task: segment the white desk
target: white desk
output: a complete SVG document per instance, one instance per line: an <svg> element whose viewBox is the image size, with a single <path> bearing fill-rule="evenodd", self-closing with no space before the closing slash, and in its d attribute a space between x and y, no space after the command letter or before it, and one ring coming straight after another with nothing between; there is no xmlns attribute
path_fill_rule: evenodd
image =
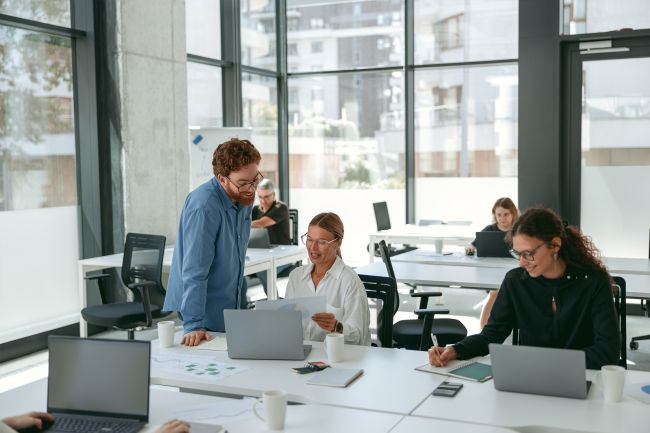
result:
<svg viewBox="0 0 650 433"><path fill-rule="evenodd" d="M499 267L484 267L441 265L435 265L407 262L393 262L393 268L398 282L428 286L455 286L466 288L489 290L495 290L499 289L506 273L511 268ZM383 262L376 262L365 266L356 268L355 271L359 274L382 276L388 276Z"/></svg>
<svg viewBox="0 0 650 433"><path fill-rule="evenodd" d="M431 396L412 413L412 415L508 427L529 433L581 431L588 432L606 432L645 433L649 432L650 406L628 396L620 403L605 403L599 383L594 381L586 400L543 396L504 392L495 390L492 381L481 383L463 381L465 387L453 398L448 398ZM650 382L650 372L627 371L626 383ZM587 370L588 378L592 379L596 372Z"/></svg>
<svg viewBox="0 0 650 433"><path fill-rule="evenodd" d="M468 225L445 224L443 225L420 226L412 225L406 225L385 230L374 232L369 235L369 256L370 262L374 262L374 254L373 245L383 239L388 243L425 244L435 244L438 252L441 252L443 244L462 245L466 245L474 239L477 231L481 231L483 227L479 227Z"/></svg>
<svg viewBox="0 0 650 433"><path fill-rule="evenodd" d="M298 375L291 368L304 366L304 361L236 360L229 359L226 352L207 351L177 346L169 349L160 349L156 340L152 344L152 362L151 383L178 387L188 390L205 391L237 395L258 396L266 389L284 389L289 395L290 401L301 403L313 403L407 415L422 402L443 379L443 376L420 373L413 368L427 361L424 352L345 345L345 361L334 365L339 367L358 368L364 369L364 374L346 388L309 385L305 384L311 375ZM211 382L198 377L171 375L161 370L160 365L155 362L157 354L168 355L173 354L186 354L211 355L219 362L235 365L249 367L246 371ZM327 358L322 347L322 343L314 342L312 351L308 357L308 361L326 361Z"/></svg>
<svg viewBox="0 0 650 433"><path fill-rule="evenodd" d="M244 275L248 275L264 271L268 273L268 299L277 299L276 276L276 268L281 265L300 261L307 257L306 249L302 246L292 245L285 245L267 249L247 249L246 256ZM87 297L86 274L93 271L122 266L123 253L78 260L78 281L80 305L80 311L87 306ZM163 262L163 268L168 270L171 266L173 253L173 247L166 247ZM80 313L79 317L80 325L80 336L87 337L87 324Z"/></svg>
<svg viewBox="0 0 650 433"><path fill-rule="evenodd" d="M360 431L381 433L388 432L402 419L400 415L350 409L340 407L317 405L288 405L284 432L312 432L316 433L345 432L355 433ZM149 433L155 431L156 427L168 420L174 418L176 413L200 407L213 406L218 410L218 404L232 400L227 398L180 392L159 387L152 387L150 395L150 422L142 432ZM46 411L47 378L40 380L0 394L0 418L21 414L31 411ZM256 418L249 409L240 420L232 421L223 418L201 419L203 423L221 424L230 432L267 432L265 424ZM430 420L434 426L440 421ZM492 430L483 430L476 433L488 432ZM250 399L251 408L254 401ZM190 422L195 420L186 418ZM463 424L453 423L460 426Z"/></svg>

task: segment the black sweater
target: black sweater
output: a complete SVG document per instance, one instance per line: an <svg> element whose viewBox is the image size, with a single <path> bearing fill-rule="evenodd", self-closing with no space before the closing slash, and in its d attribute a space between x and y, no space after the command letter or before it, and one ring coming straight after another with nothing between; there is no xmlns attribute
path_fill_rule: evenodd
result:
<svg viewBox="0 0 650 433"><path fill-rule="evenodd" d="M556 279L548 279L541 276L533 279L523 268L509 270L505 277L493 306L489 320L480 334L468 336L454 346L460 360L489 354L488 343L502 343L515 327L519 330L519 343L523 345L584 350L586 355L586 367L592 369L598 369L605 364L617 364L619 359L620 338L618 321L614 306L610 277L605 273L567 269L563 277ZM556 313L552 311L553 298L556 304Z"/></svg>

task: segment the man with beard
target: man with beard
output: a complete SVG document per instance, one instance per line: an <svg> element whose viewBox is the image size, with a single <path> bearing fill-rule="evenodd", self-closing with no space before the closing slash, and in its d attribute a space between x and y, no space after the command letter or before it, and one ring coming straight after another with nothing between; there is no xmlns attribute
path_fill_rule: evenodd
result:
<svg viewBox="0 0 650 433"><path fill-rule="evenodd" d="M248 140L232 139L219 145L214 153L212 162L214 178L189 193L182 210L163 311L177 311L183 323L184 333L181 344L193 346L211 338L207 331L225 332L223 310L237 308L242 285L246 251L251 225L251 211L257 186L263 177L259 171L260 154Z"/></svg>

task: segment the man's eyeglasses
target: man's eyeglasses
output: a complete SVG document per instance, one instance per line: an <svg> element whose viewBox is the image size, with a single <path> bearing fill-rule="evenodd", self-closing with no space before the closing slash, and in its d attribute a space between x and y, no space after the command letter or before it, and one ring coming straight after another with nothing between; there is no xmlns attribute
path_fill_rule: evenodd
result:
<svg viewBox="0 0 650 433"><path fill-rule="evenodd" d="M258 193L258 199L263 200L265 200L271 198L274 194L272 191L271 193L264 195L259 195Z"/></svg>
<svg viewBox="0 0 650 433"><path fill-rule="evenodd" d="M308 234L305 234L301 236L301 240L303 244L309 247L315 242L316 242L317 247L321 248L325 247L333 242L334 242L339 238L335 238L329 241L328 241L324 239L317 239L315 240L308 236Z"/></svg>
<svg viewBox="0 0 650 433"><path fill-rule="evenodd" d="M245 191L253 189L253 190L256 189L257 185L264 179L264 176L259 172L258 172L255 178L252 182L246 182L240 185L235 184L228 176L224 177L236 188L237 188L238 192Z"/></svg>
<svg viewBox="0 0 650 433"><path fill-rule="evenodd" d="M534 261L534 258L536 253L538 249L544 245L546 245L546 243L544 242L533 249L531 250L522 251L520 252L513 249L508 250L510 251L511 256L518 260L519 260L523 257L526 261Z"/></svg>

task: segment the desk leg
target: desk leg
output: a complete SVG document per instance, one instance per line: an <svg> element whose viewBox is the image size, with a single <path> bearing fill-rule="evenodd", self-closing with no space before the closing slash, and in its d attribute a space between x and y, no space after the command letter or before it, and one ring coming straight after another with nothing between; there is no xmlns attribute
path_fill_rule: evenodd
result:
<svg viewBox="0 0 650 433"><path fill-rule="evenodd" d="M270 267L267 271L267 296L269 300L273 300L278 299L277 284L277 272L274 260Z"/></svg>
<svg viewBox="0 0 650 433"><path fill-rule="evenodd" d="M78 264L78 274L79 282L78 280L79 294L80 305L79 314L80 337L87 337L88 335L87 323L83 318L81 314L81 310L87 306L87 291L85 275L85 269L82 264Z"/></svg>

